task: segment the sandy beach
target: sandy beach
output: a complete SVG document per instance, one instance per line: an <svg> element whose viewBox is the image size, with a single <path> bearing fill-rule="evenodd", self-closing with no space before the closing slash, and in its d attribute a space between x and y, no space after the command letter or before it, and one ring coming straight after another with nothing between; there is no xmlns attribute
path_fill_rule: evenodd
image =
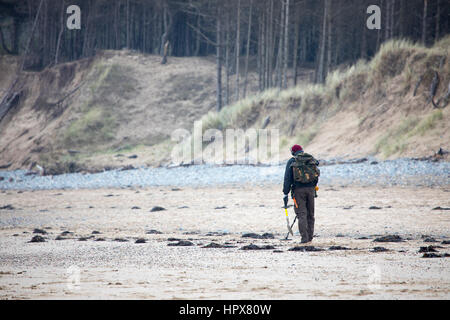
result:
<svg viewBox="0 0 450 320"><path fill-rule="evenodd" d="M0 192L0 280L0 299L450 299L450 260L446 257L424 258L420 248L434 245L435 255L450 254L450 225L449 211L450 201L449 187L422 188L410 187L322 187L316 200L316 237L306 248L290 252L295 247L302 247L297 229L292 240L284 241L287 231L279 185L260 186L231 186L192 188L157 187L112 189L23 191L5 190ZM401 242L374 242L376 238L388 235L401 236ZM274 238L258 239L242 237L247 233L272 234ZM242 250L252 244L263 247L267 250ZM36 235L42 236L46 242L28 242ZM189 241L191 246L176 246L180 240ZM223 246L219 248L204 248L212 243ZM290 222L294 219L293 209L289 208ZM162 211L151 211L156 206L164 207ZM39 228L42 234L32 233Z"/></svg>

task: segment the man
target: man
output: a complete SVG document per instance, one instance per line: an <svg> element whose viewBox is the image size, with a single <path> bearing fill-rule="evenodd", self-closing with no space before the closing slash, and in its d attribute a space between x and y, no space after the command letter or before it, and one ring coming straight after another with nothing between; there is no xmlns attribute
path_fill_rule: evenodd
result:
<svg viewBox="0 0 450 320"><path fill-rule="evenodd" d="M294 201L294 208L298 221L298 226L301 237L301 243L306 243L312 241L314 232L314 208L315 188L318 182L320 171L317 167L319 163L315 158L304 152L302 147L298 145L294 145L291 149L292 158L287 163L284 178L284 183L283 190L285 203L287 203L289 191Z"/></svg>

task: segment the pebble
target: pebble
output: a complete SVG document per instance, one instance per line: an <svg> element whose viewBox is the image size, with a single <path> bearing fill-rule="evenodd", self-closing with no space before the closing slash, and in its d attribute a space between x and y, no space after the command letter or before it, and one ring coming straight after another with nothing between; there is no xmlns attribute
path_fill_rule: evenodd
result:
<svg viewBox="0 0 450 320"><path fill-rule="evenodd" d="M183 240L181 240L175 243L169 243L168 246L193 246L194 244L192 242Z"/></svg>
<svg viewBox="0 0 450 320"><path fill-rule="evenodd" d="M45 239L41 236L37 235L33 237L29 242L33 243L36 242L45 242Z"/></svg>
<svg viewBox="0 0 450 320"><path fill-rule="evenodd" d="M122 171L118 169L89 174L74 173L51 176L26 176L27 170L3 171L0 174L4 179L0 181L0 189L6 190L11 189L15 190L84 189L162 186L180 187L187 186L211 186L238 183L246 183L250 181L254 184L275 183L281 183L283 179L285 164L265 166L239 165L227 166L202 165L184 166L169 168L165 167L151 168L139 168ZM417 161L410 159L385 160L375 165L371 165L367 161L359 163L349 163L321 166L321 173L320 184L329 186L336 185L356 185L363 186L380 185L384 186L407 185L430 187L431 186L447 186L450 173L450 162Z"/></svg>

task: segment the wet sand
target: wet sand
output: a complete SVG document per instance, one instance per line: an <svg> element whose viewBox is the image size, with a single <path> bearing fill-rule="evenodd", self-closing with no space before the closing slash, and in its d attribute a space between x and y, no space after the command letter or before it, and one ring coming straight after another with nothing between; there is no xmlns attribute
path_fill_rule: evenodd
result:
<svg viewBox="0 0 450 320"><path fill-rule="evenodd" d="M423 258L418 249L429 245L438 246L436 254L450 254L450 246L441 242L450 240L450 210L431 210L450 207L450 191L449 187L431 188L393 187L322 187L316 200L316 236L310 246L324 250L311 252L287 251L301 245L298 231L291 241L283 241L287 231L279 185L263 187L172 188L164 187L121 189L26 191L0 191L0 207L11 206L0 210L0 298L7 299L305 299L450 299L450 258ZM405 241L382 243L373 241L377 236L398 235ZM254 239L241 237L245 233L272 233L275 239ZM30 243L35 227L44 230L45 242ZM192 246L168 246L170 238L191 241ZM275 247L268 250L240 250L250 244ZM224 248L202 248L212 242L230 247ZM333 246L342 246L351 250L328 250ZM371 252L376 247L384 247L387 251ZM150 212L157 205L167 210ZM146 243L134 243L139 238L145 239ZM434 238L437 242L425 242L426 238ZM290 207L290 222L295 217ZM148 234L151 229L161 232ZM368 209L374 205L380 209ZM55 240L59 236L65 240Z"/></svg>

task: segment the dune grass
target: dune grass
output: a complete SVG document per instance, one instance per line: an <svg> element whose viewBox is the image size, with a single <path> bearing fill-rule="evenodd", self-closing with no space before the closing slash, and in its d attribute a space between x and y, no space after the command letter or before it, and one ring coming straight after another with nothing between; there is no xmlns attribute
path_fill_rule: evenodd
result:
<svg viewBox="0 0 450 320"><path fill-rule="evenodd" d="M314 121L305 126L298 127L293 131L285 127L286 121L281 119L282 123L273 124L279 126L283 135L294 136L305 145L311 142L318 133L318 129L321 121L325 121L333 115L358 101L364 99L366 92L370 93L369 97L371 103L376 103L379 99L384 99L392 79L401 75L402 95L408 94L416 84L420 75L423 75L422 88L429 88L434 72L448 55L448 49L450 42L450 35L437 42L434 47L428 48L408 40L392 40L383 44L378 52L370 61L360 60L353 65L346 68L340 68L329 73L324 84L304 84L281 91L276 88L267 90L259 94L239 101L229 106L225 106L220 112L211 112L203 118L205 129L214 128L221 130L232 127L258 126L265 117L279 113L289 113L291 118L300 118L312 113ZM422 134L433 127L442 117L442 113L436 112L425 119L411 118L405 120L388 134L380 138L376 151L388 156L405 150L408 138L412 135ZM443 70L444 77L449 76Z"/></svg>

